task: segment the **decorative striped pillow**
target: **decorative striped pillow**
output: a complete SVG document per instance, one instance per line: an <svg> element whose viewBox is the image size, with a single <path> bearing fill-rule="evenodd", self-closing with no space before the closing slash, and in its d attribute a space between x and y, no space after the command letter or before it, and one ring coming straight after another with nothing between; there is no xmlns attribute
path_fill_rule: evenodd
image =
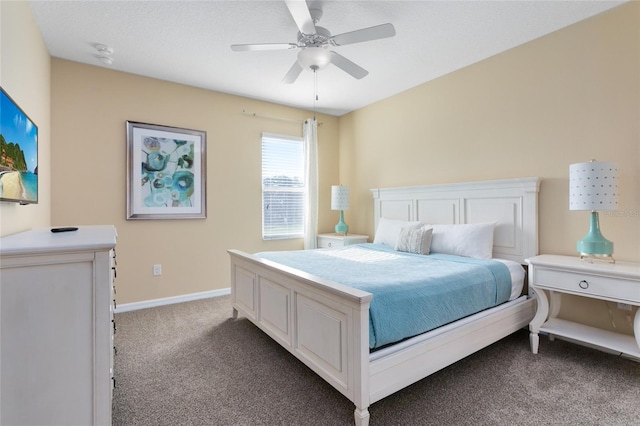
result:
<svg viewBox="0 0 640 426"><path fill-rule="evenodd" d="M412 227L402 228L398 237L395 249L399 251L407 252L425 255L429 255L433 229L429 227L423 226L419 228L410 228Z"/></svg>

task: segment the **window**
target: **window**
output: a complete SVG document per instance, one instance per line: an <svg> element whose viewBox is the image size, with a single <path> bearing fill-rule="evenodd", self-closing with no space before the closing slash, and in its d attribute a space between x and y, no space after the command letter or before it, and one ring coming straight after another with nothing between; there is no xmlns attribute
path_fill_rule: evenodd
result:
<svg viewBox="0 0 640 426"><path fill-rule="evenodd" d="M262 137L262 186L263 202L262 229L263 239L303 238L304 229L305 200L304 161L304 146L302 138L275 135L264 133Z"/></svg>

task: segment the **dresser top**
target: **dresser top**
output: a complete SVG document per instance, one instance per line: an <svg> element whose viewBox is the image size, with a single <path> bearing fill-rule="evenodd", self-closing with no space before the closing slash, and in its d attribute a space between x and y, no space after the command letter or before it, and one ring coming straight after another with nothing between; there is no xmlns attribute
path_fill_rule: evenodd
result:
<svg viewBox="0 0 640 426"><path fill-rule="evenodd" d="M75 231L55 233L51 232L51 228L43 228L23 232L0 238L0 255L4 256L17 254L36 253L44 253L66 251L91 250L108 250L114 248L116 244L117 233L114 225L97 225L95 226L81 226Z"/></svg>

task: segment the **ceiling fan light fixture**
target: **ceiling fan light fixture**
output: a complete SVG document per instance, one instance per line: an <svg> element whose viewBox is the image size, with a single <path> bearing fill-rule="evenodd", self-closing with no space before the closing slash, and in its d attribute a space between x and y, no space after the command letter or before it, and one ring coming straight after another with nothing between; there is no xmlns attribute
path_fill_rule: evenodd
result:
<svg viewBox="0 0 640 426"><path fill-rule="evenodd" d="M319 70L324 68L331 63L331 53L326 48L320 47L306 47L299 52L297 58L298 62L302 68L307 70L312 69Z"/></svg>

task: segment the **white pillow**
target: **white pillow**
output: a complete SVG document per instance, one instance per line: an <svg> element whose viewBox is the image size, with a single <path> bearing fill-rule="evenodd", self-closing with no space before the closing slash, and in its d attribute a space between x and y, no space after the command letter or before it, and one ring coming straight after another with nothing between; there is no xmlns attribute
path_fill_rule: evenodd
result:
<svg viewBox="0 0 640 426"><path fill-rule="evenodd" d="M495 222L489 223L466 224L444 225L430 225L433 229L431 245L430 249L431 253L441 253L483 259L492 259L493 241Z"/></svg>
<svg viewBox="0 0 640 426"><path fill-rule="evenodd" d="M423 224L418 221L408 221L379 218L377 227L373 243L376 244L385 244L395 249L398 237L402 228L418 228Z"/></svg>
<svg viewBox="0 0 640 426"><path fill-rule="evenodd" d="M398 251L427 255L429 254L433 229L426 226L422 226L418 228L407 227L409 228L402 228L399 235L395 249Z"/></svg>

